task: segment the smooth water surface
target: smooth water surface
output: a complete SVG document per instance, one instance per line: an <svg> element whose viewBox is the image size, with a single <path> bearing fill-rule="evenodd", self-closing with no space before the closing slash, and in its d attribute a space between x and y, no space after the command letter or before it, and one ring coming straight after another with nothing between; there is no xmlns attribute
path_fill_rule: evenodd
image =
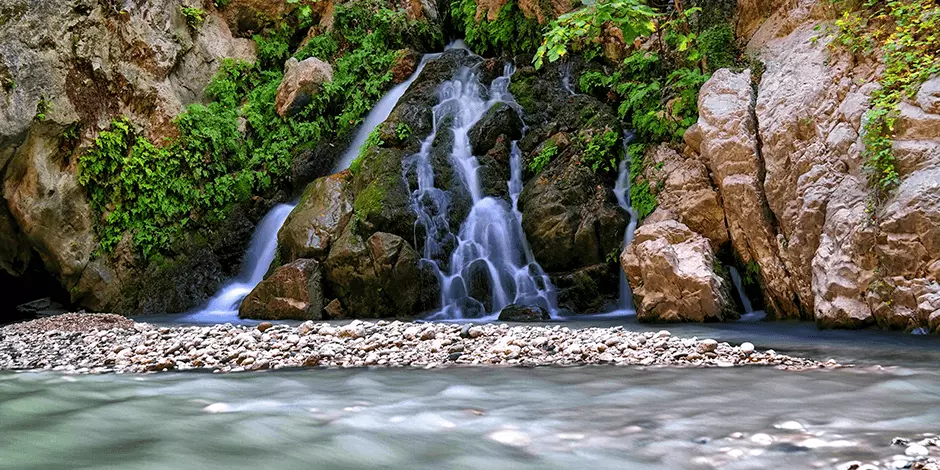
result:
<svg viewBox="0 0 940 470"><path fill-rule="evenodd" d="M697 326L684 332L720 338L748 337L761 348L792 343L794 351L819 359L833 358L861 363L857 369L787 372L770 368L688 369L599 366L564 368L499 368L302 370L216 375L205 373L173 373L138 375L68 376L55 373L0 373L0 468L347 468L430 469L453 468L571 468L704 469L833 468L848 460L889 460L904 449L889 446L893 437L940 432L940 341L934 337L853 332L811 332L802 325L783 326L780 335L753 323L739 328Z"/></svg>
<svg viewBox="0 0 940 470"><path fill-rule="evenodd" d="M888 446L894 436L935 432L940 421L940 379L935 371L911 369L889 373L846 371L785 372L772 369L656 369L585 367L581 368L404 370L322 370L222 375L180 373L140 376L63 376L50 373L0 373L0 467L7 468L410 468L629 468L698 469L830 468L846 460L885 459L904 450ZM790 430L794 420L805 430Z"/></svg>

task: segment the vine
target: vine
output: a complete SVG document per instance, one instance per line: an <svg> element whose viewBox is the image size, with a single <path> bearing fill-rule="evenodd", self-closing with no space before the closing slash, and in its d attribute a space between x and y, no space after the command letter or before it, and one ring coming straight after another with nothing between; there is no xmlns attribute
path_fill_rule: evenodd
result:
<svg viewBox="0 0 940 470"><path fill-rule="evenodd" d="M880 49L885 66L884 74L879 81L881 87L872 93L871 106L863 125L866 164L870 172L870 181L879 198L899 184L899 177L895 165L896 159L892 151L899 103L906 98L913 97L922 83L940 72L940 11L940 7L933 0L866 0L862 2L842 0L829 0L841 14L835 22L837 33L829 46L846 48L856 55L868 55Z"/></svg>

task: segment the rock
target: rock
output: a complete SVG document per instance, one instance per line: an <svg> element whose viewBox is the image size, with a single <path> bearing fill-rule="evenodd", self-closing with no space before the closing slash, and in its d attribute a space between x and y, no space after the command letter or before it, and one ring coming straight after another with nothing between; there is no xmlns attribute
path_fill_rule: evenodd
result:
<svg viewBox="0 0 940 470"><path fill-rule="evenodd" d="M639 228L632 243L626 248L621 257L621 263L630 283L637 305L638 320L646 322L715 321L736 318L737 314L730 299L730 284L714 271L715 259L708 240L692 231L686 226L673 220L644 225Z"/></svg>
<svg viewBox="0 0 940 470"><path fill-rule="evenodd" d="M698 347L698 352L703 353L713 352L717 349L718 343L715 339L706 339L699 342Z"/></svg>
<svg viewBox="0 0 940 470"><path fill-rule="evenodd" d="M483 336L484 332L482 328L474 326L469 329L468 332L469 337L473 339Z"/></svg>
<svg viewBox="0 0 940 470"><path fill-rule="evenodd" d="M320 178L307 186L300 201L285 221L278 233L278 241L281 262L288 263L299 258L309 258L321 261L325 260L332 244L343 232L353 213L353 199L350 188L351 174L347 171Z"/></svg>
<svg viewBox="0 0 940 470"><path fill-rule="evenodd" d="M415 71L421 60L421 54L413 49L404 49L399 52L395 62L391 69L393 83L398 84L406 81Z"/></svg>
<svg viewBox="0 0 940 470"><path fill-rule="evenodd" d="M339 320L347 318L345 311L342 306L341 302L337 299L333 299L324 309L324 314L325 312L327 318L333 320Z"/></svg>
<svg viewBox="0 0 940 470"><path fill-rule="evenodd" d="M918 444L914 444L909 446L905 450L905 455L912 457L924 457L929 456L930 452L927 448Z"/></svg>
<svg viewBox="0 0 940 470"><path fill-rule="evenodd" d="M93 228L94 219L84 191L73 172L63 171L59 151L59 135L64 129L51 125L35 125L29 132L25 140L18 145L15 153L9 163L3 179L3 192L9 211L26 240L42 259L46 269L64 282L69 287L76 283L96 247L96 238Z"/></svg>
<svg viewBox="0 0 940 470"><path fill-rule="evenodd" d="M771 213L768 207L761 181L762 167L758 145L757 124L752 93L750 70L739 74L723 69L715 72L710 80L703 85L699 95L700 115L698 125L702 135L701 156L711 171L713 179L720 191L732 245L742 262L755 261L759 266L765 297L765 307L779 317L799 317L799 307L793 302L794 294L786 267L781 258Z"/></svg>
<svg viewBox="0 0 940 470"><path fill-rule="evenodd" d="M544 308L537 306L525 306L514 304L510 304L502 309L498 317L499 321L518 322L538 322L551 320L551 316Z"/></svg>
<svg viewBox="0 0 940 470"><path fill-rule="evenodd" d="M940 115L940 74L923 83L920 88L916 96L916 100L917 104L924 112L936 115Z"/></svg>
<svg viewBox="0 0 940 470"><path fill-rule="evenodd" d="M257 325L257 330L263 333L274 326L271 322L265 322L262 322Z"/></svg>
<svg viewBox="0 0 940 470"><path fill-rule="evenodd" d="M498 103L489 109L484 115L470 130L468 134L472 150L474 155L484 155L495 146L500 137L504 137L510 140L517 140L521 138L524 124L515 109L504 103ZM509 179L504 177L504 181Z"/></svg>
<svg viewBox="0 0 940 470"><path fill-rule="evenodd" d="M522 224L536 259L546 271L555 273L575 270L581 267L604 263L609 253L620 248L623 242L623 234L627 224L627 216L616 204L616 199L611 189L596 184L596 177L590 169L574 164L550 167L527 183L520 197L519 206L523 215Z"/></svg>
<svg viewBox="0 0 940 470"><path fill-rule="evenodd" d="M321 266L316 260L300 259L289 264L277 268L272 275L257 285L241 304L238 315L242 318L280 320L290 319L297 320L318 320L322 318L323 306L323 294Z"/></svg>
<svg viewBox="0 0 940 470"><path fill-rule="evenodd" d="M331 290L337 295L347 315L354 318L371 318L413 314L418 303L421 286L418 265L418 255L410 245L400 237L392 234L377 232L364 241L347 228L332 248L326 262L326 279Z"/></svg>
<svg viewBox="0 0 940 470"><path fill-rule="evenodd" d="M646 165L643 177L649 182L653 183L659 210L667 211L670 217L686 225L693 231L706 237L716 252L730 240L725 221L725 214L718 192L714 190L706 166L698 159L681 155L674 149L666 145L659 145L649 150L645 156Z"/></svg>
<svg viewBox="0 0 940 470"><path fill-rule="evenodd" d="M748 342L746 342L741 344L740 348L741 352L745 354L745 355L749 355L753 353L755 351L755 347L752 343Z"/></svg>
<svg viewBox="0 0 940 470"><path fill-rule="evenodd" d="M285 64L284 77L277 91L275 105L278 115L284 117L291 116L299 112L312 101L323 84L332 81L332 67L327 63L315 57L311 57L299 62L294 58L289 59Z"/></svg>
<svg viewBox="0 0 940 470"><path fill-rule="evenodd" d="M461 329L460 333L460 337L463 338L470 338L470 336L469 332L472 326L471 324L465 324Z"/></svg>

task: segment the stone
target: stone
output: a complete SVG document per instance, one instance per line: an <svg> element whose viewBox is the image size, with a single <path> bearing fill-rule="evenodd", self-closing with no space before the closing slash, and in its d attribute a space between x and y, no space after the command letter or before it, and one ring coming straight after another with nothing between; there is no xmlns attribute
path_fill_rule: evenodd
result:
<svg viewBox="0 0 940 470"><path fill-rule="evenodd" d="M670 220L641 226L637 231L634 239L621 255L621 263L632 289L637 306L637 318L643 322L719 321L737 317L730 295L730 283L714 272L715 258L708 241L679 222Z"/></svg>
<svg viewBox="0 0 940 470"><path fill-rule="evenodd" d="M905 455L912 457L924 457L929 456L930 452L927 448L918 444L914 444L909 446L905 450Z"/></svg>
<svg viewBox="0 0 940 470"><path fill-rule="evenodd" d="M263 333L274 326L273 323L269 322L262 322L257 325L257 330Z"/></svg>
<svg viewBox="0 0 940 470"><path fill-rule="evenodd" d="M749 342L745 342L741 344L740 348L741 352L747 355L748 355L752 354L755 350L755 345Z"/></svg>
<svg viewBox="0 0 940 470"><path fill-rule="evenodd" d="M318 179L309 185L305 189L300 201L285 221L278 233L278 245L282 263L288 263L299 258L308 258L320 261L325 260L333 243L343 232L353 213L353 199L350 186L351 174L345 171Z"/></svg>
<svg viewBox="0 0 940 470"><path fill-rule="evenodd" d="M701 89L698 102L700 113L698 124L702 136L701 157L709 168L713 179L720 192L733 248L742 262L754 261L761 267L760 273L764 291L766 308L779 317L798 317L801 311L792 300L794 296L787 269L780 256L774 224L761 182L762 164L759 153L758 127L752 94L750 70L737 74L724 68L715 72Z"/></svg>
<svg viewBox="0 0 940 470"><path fill-rule="evenodd" d="M285 64L284 77L278 88L275 100L275 107L279 116L288 117L298 113L313 100L323 84L332 81L332 67L327 63L315 57L311 57L300 61L291 57Z"/></svg>
<svg viewBox="0 0 940 470"><path fill-rule="evenodd" d="M703 353L713 352L717 349L718 343L715 339L706 339L699 342L698 347L698 352Z"/></svg>
<svg viewBox="0 0 940 470"><path fill-rule="evenodd" d="M242 318L280 320L290 319L295 320L318 320L322 318L323 308L323 294L321 264L314 260L300 259L288 264L277 268L272 275L257 285L241 304L238 315Z"/></svg>
<svg viewBox="0 0 940 470"><path fill-rule="evenodd" d="M421 287L417 253L403 238L393 234L378 232L363 240L348 228L334 245L326 261L326 278L330 290L336 294L348 316L354 318L374 318L413 314L418 303Z"/></svg>
<svg viewBox="0 0 940 470"><path fill-rule="evenodd" d="M922 84L916 96L916 103L924 112L937 115L940 115L940 75L933 77Z"/></svg>
<svg viewBox="0 0 940 470"><path fill-rule="evenodd" d="M498 103L489 109L484 115L470 130L468 135L474 155L484 155L495 146L501 136L511 140L517 140L521 138L524 124L515 109L504 103Z"/></svg>
<svg viewBox="0 0 940 470"><path fill-rule="evenodd" d="M518 322L534 322L549 321L551 318L550 314L543 308L539 306L524 306L515 304L511 304L501 309L498 319L499 321Z"/></svg>
<svg viewBox="0 0 940 470"><path fill-rule="evenodd" d="M324 309L324 312L327 318L327 319L336 320L346 319L347 317L342 305L338 299L332 299L327 305Z"/></svg>

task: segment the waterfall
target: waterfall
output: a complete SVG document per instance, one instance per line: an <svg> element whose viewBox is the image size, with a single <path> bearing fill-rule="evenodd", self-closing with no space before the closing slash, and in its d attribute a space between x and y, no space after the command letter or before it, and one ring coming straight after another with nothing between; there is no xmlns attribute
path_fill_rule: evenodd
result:
<svg viewBox="0 0 940 470"><path fill-rule="evenodd" d="M400 99L419 75L429 61L440 57L440 53L424 55L414 73L405 81L392 88L372 109L364 122L358 130L350 145L334 169L334 173L347 169L358 156L372 131L386 120Z"/></svg>
<svg viewBox="0 0 940 470"><path fill-rule="evenodd" d="M729 266L728 269L734 286L739 297L740 302L743 306L745 314L749 314L754 313L751 303L744 291L742 279L737 269L733 266Z"/></svg>
<svg viewBox="0 0 940 470"><path fill-rule="evenodd" d="M570 62L566 62L560 67L561 75L562 75L561 80L563 88L572 96L576 94L571 85L571 66Z"/></svg>
<svg viewBox="0 0 940 470"><path fill-rule="evenodd" d="M740 321L758 321L763 319L767 314L763 311L755 311L749 298L747 297L739 271L733 266L728 266L728 270L733 284L744 310L744 315L741 316Z"/></svg>
<svg viewBox="0 0 940 470"><path fill-rule="evenodd" d="M630 219L624 237L623 249L627 247L632 241L638 224L638 213L632 204L630 193L631 185L630 165L632 158L628 146L634 137L632 133L625 131L623 142L625 158L620 162L618 176L614 190L619 206L629 213ZM620 278L619 295L617 307L620 311L634 312L635 308L632 297L632 293L624 271L620 268Z"/></svg>
<svg viewBox="0 0 940 470"><path fill-rule="evenodd" d="M424 235L421 264L435 272L441 285L441 309L429 317L435 320L460 319L495 319L502 308L512 303L541 306L555 316L557 312L554 289L548 277L533 258L521 226L521 217L517 205L522 188L522 157L515 142L511 145L511 176L508 184L512 204L484 195L478 172L479 162L472 152L468 135L471 128L497 103L515 104L508 88L513 68L507 65L502 76L495 79L487 90L479 81L476 73L467 68L461 69L453 80L443 83L439 89L439 102L433 109L433 130L424 140L418 153L403 160L403 176L407 182L412 173L416 176L417 186L412 192L412 206L416 213L415 234L416 242ZM450 195L436 187L431 159L432 144L446 121L450 122L454 140L449 161L470 194L472 208L456 236L450 230L448 215L451 202ZM449 247L455 247L448 257Z"/></svg>
<svg viewBox="0 0 940 470"><path fill-rule="evenodd" d="M277 205L261 220L255 230L248 250L245 255L242 270L236 278L223 286L203 307L194 311L185 320L199 322L208 321L215 322L238 320L238 309L242 301L264 278L275 256L277 248L277 233L297 203ZM376 127L386 120L402 96L422 71L427 62L442 55L438 53L424 55L414 73L404 82L392 88L376 105L370 112L354 137L352 143L342 157L334 170L336 172L345 170L358 155L369 135ZM460 43L454 43L447 48L461 47Z"/></svg>

